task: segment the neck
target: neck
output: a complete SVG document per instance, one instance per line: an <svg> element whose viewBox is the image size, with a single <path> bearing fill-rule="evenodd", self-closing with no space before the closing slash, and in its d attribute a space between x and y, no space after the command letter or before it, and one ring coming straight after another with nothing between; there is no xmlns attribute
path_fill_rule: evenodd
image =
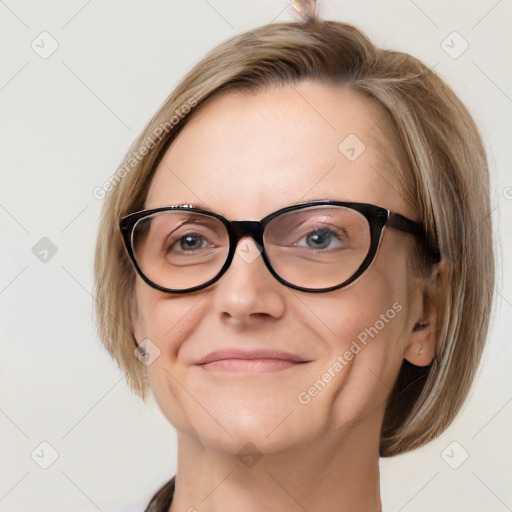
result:
<svg viewBox="0 0 512 512"><path fill-rule="evenodd" d="M170 512L182 511L213 512L241 510L252 512L267 510L307 511L320 510L324 512L381 512L379 484L378 450L379 438L375 435L370 436L352 432L342 436L335 432L302 446L275 453L264 455L260 458L248 456L244 457L217 451L206 447L196 438L184 433L178 434L178 467L176 477L176 489Z"/></svg>

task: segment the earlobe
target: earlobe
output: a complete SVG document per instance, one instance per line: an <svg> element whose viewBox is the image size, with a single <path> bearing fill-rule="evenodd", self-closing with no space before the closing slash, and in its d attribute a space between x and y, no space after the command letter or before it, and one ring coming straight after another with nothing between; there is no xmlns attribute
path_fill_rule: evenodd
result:
<svg viewBox="0 0 512 512"><path fill-rule="evenodd" d="M418 321L414 326L411 331L405 351L404 358L413 365L422 367L430 365L435 356L436 340L435 315L432 311L428 316Z"/></svg>
<svg viewBox="0 0 512 512"><path fill-rule="evenodd" d="M419 293L417 307L411 318L414 322L410 328L408 337L403 356L410 364L420 367L424 367L431 364L436 354L437 336L437 320L436 299L438 291L438 281L441 274L441 268L438 264L427 279L423 282L423 286L418 289Z"/></svg>

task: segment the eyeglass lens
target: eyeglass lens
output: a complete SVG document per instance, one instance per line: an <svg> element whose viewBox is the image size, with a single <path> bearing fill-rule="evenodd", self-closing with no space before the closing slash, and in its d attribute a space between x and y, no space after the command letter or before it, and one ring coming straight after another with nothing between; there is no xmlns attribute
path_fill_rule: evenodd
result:
<svg viewBox="0 0 512 512"><path fill-rule="evenodd" d="M284 213L271 219L265 227L263 239L266 253L271 266L282 279L299 287L320 289L341 284L354 275L369 252L371 240L369 223L363 214L350 208L339 206L314 206ZM217 276L226 262L229 252L229 233L223 222L212 216L190 211L170 210L156 213L137 221L132 233L132 245L136 261L147 278L156 284L167 289L183 290L204 284Z"/></svg>

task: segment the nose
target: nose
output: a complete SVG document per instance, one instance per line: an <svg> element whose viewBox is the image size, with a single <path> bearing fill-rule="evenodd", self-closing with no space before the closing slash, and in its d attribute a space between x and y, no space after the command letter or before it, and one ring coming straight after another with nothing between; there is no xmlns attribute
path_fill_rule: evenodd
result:
<svg viewBox="0 0 512 512"><path fill-rule="evenodd" d="M221 316L222 320L231 324L240 326L274 320L282 317L285 311L285 286L278 282L270 273L265 264L261 255L261 247L250 237L244 237L239 242L231 266L216 284L214 291L214 307Z"/></svg>

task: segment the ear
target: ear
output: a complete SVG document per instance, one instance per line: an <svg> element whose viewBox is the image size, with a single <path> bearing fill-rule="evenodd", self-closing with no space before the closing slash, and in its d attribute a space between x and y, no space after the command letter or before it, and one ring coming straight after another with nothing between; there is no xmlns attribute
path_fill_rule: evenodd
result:
<svg viewBox="0 0 512 512"><path fill-rule="evenodd" d="M434 305L430 294L425 291L422 295L421 302L418 312L413 319L414 322L410 329L407 342L405 349L404 358L410 363L416 366L422 367L427 366L432 362L435 356L437 336L436 322L437 317Z"/></svg>

